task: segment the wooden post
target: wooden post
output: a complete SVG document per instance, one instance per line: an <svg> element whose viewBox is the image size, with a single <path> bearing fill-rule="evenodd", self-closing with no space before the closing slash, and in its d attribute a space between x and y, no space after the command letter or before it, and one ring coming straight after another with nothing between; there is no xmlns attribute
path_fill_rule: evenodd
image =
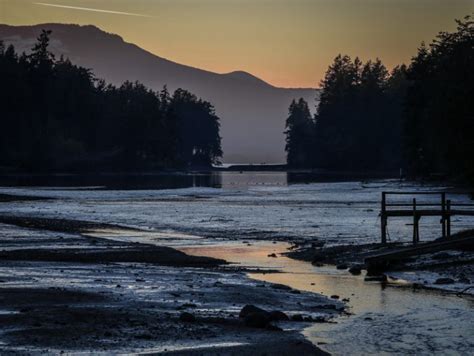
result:
<svg viewBox="0 0 474 356"><path fill-rule="evenodd" d="M447 224L446 228L447 232L447 236L448 238L451 237L451 200L448 199L447 201L447 205L446 206L447 210L446 214L447 216L446 218Z"/></svg>
<svg viewBox="0 0 474 356"><path fill-rule="evenodd" d="M382 244L386 244L386 228L387 224L386 209L386 193L384 192L382 192L381 209L381 240Z"/></svg>
<svg viewBox="0 0 474 356"><path fill-rule="evenodd" d="M417 244L419 241L419 230L418 221L419 221L416 210L416 200L417 199L413 198L413 244Z"/></svg>
<svg viewBox="0 0 474 356"><path fill-rule="evenodd" d="M446 194L447 193L443 192L441 194L441 212L442 210L441 216L442 232L442 236L443 238L446 237Z"/></svg>

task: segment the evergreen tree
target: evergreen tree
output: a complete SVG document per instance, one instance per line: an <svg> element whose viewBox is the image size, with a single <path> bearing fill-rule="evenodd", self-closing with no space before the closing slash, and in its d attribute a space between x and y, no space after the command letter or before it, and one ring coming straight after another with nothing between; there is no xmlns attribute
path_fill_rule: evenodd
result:
<svg viewBox="0 0 474 356"><path fill-rule="evenodd" d="M294 99L289 108L289 115L286 121L286 145L285 149L287 153L287 163L290 167L299 168L307 166L311 159L312 137L313 137L314 123L307 103L304 99L300 98L297 103Z"/></svg>
<svg viewBox="0 0 474 356"><path fill-rule="evenodd" d="M126 82L118 88L95 78L91 70L75 65L62 56L59 60L48 50L50 31L42 31L30 54L18 56L11 45L7 47L0 41L0 105L2 112L0 116L0 169L32 171L87 170L126 170L176 168L196 164L207 166L218 161L222 154L219 131L219 119L210 103L197 99L194 95L184 90L178 90L172 98L165 87L159 94L139 83Z"/></svg>
<svg viewBox="0 0 474 356"><path fill-rule="evenodd" d="M474 50L474 21L469 15L457 23L457 29L454 33L441 32L429 46L421 45L408 70L408 76L410 83L407 95L404 126L404 151L408 169L414 175L440 173L455 177L466 177L474 183L474 115Z"/></svg>

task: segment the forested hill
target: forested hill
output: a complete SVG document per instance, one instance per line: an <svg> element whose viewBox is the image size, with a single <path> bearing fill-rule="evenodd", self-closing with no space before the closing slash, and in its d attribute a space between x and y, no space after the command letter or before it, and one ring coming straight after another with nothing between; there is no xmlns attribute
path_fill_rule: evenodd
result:
<svg viewBox="0 0 474 356"><path fill-rule="evenodd" d="M94 26L84 26L64 24L42 24L33 26L14 26L0 25L0 38L8 44L13 43L19 52L29 51L42 29L52 30L50 49L58 57L63 54L76 64L93 70L96 75L117 86L127 80L132 81L137 80L153 90L159 90L166 84L171 92L178 88L185 88L206 100L212 102L221 121L221 135L225 161L230 162L255 163L281 163L285 160L283 131L288 102L295 98L303 97L307 101L313 101L317 94L315 89L297 89L277 88L245 72L238 71L225 74L219 74L176 63L148 52L133 44L125 42L120 36L105 32Z"/></svg>
<svg viewBox="0 0 474 356"><path fill-rule="evenodd" d="M118 87L96 79L92 71L74 64L65 57L56 58L49 49L50 31L43 31L29 53L18 54L12 44L6 46L0 41L0 170L5 171L47 172L68 171L101 171L118 170L123 171L171 168L208 167L222 156L219 119L210 103L200 99L186 90L178 89L171 95L165 87L158 93L137 82L125 82Z"/></svg>
<svg viewBox="0 0 474 356"><path fill-rule="evenodd" d="M474 185L474 23L470 16L461 21L457 21L457 30L451 33L441 32L428 47L423 43L408 66L400 65L389 72L379 59L363 63L357 58L353 60L348 56L338 55L329 67L321 86L321 93L316 116L311 115L305 100L294 101L291 105L286 127L287 141L286 147L288 164L294 167L313 167L343 170L372 171L403 169L410 177L445 176L469 181Z"/></svg>

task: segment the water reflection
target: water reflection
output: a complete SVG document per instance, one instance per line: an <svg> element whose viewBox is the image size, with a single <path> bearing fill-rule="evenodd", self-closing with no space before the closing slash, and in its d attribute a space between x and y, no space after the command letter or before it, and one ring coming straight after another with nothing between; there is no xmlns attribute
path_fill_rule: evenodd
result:
<svg viewBox="0 0 474 356"><path fill-rule="evenodd" d="M474 317L474 301L471 297L461 298L451 294L414 288L405 285L365 282L363 276L352 276L346 271L341 271L333 267L317 267L281 256L274 258L266 257L270 252L279 253L285 252L288 246L280 243L274 244L266 242L254 244L250 246L223 246L191 247L182 249L187 253L222 258L248 266L255 266L280 270L282 273L251 273L250 278L273 283L284 284L296 289L324 294L325 296L337 295L341 298L348 298L349 311L354 315L337 318L335 323L317 323L304 330L305 337L334 355L403 354L429 355L438 354L469 355L474 348L472 321Z"/></svg>
<svg viewBox="0 0 474 356"><path fill-rule="evenodd" d="M99 189L122 190L174 189L194 187L205 187L222 188L222 177L220 172L211 172L209 173L167 173L145 174L93 174L79 175L75 174L39 175L22 175L0 176L0 186L17 187L31 187L35 186L48 187L85 187Z"/></svg>
<svg viewBox="0 0 474 356"><path fill-rule="evenodd" d="M366 176L359 176L342 173L318 172L311 172L259 171L213 171L201 173L191 172L147 173L134 174L130 173L88 174L60 174L46 175L36 174L6 175L0 176L0 186L30 187L34 186L53 187L93 187L97 189L112 189L129 190L152 189L172 189L196 187L205 187L235 189L245 189L249 187L279 187L294 184L356 180L368 177Z"/></svg>

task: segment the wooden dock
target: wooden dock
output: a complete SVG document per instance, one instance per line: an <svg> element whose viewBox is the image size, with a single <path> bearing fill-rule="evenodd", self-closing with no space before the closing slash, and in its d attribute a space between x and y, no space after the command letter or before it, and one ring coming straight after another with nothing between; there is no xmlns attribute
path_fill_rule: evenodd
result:
<svg viewBox="0 0 474 356"><path fill-rule="evenodd" d="M440 216L441 234L443 238L451 236L451 217L456 215L459 216L474 216L474 204L452 202L452 200L447 198L447 192L400 192L386 191L382 193L380 218L381 216L381 241L383 244L387 243L387 226L389 217L412 217L413 221L413 244L420 243L419 222L422 216ZM439 195L438 202L421 203L417 201L416 196L424 196ZM411 200L402 202L389 202L389 196L410 196Z"/></svg>
<svg viewBox="0 0 474 356"><path fill-rule="evenodd" d="M434 241L418 244L415 246L410 246L398 248L374 255L366 258L365 261L367 268L369 274L376 274L387 269L396 264L411 257L416 256L454 249L467 249L472 250L474 247L474 232L473 230L458 234L450 238L439 239Z"/></svg>

